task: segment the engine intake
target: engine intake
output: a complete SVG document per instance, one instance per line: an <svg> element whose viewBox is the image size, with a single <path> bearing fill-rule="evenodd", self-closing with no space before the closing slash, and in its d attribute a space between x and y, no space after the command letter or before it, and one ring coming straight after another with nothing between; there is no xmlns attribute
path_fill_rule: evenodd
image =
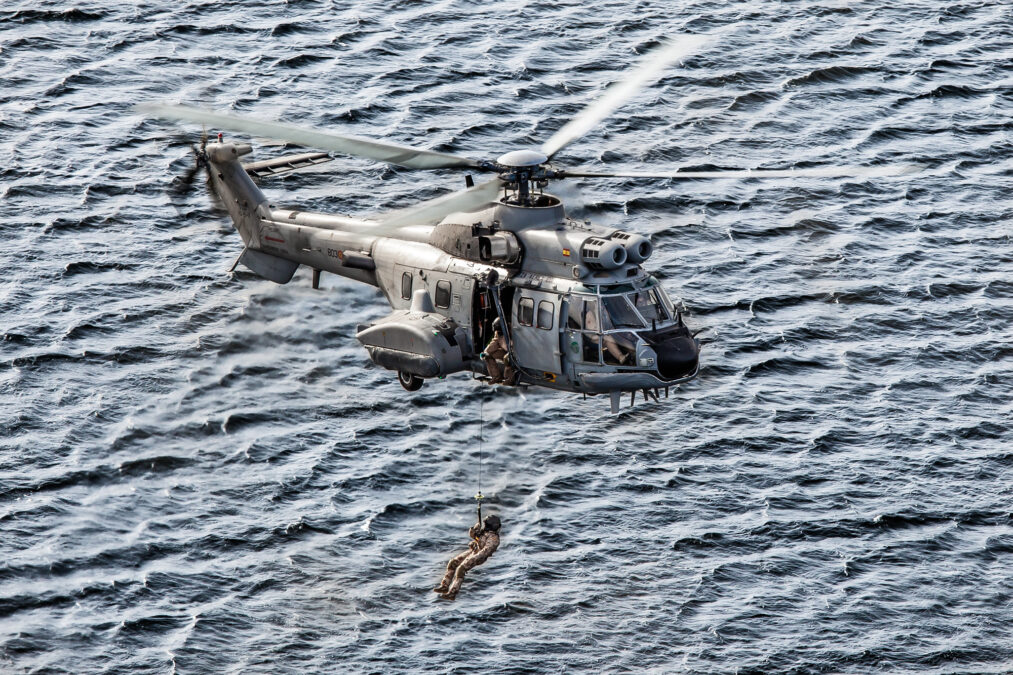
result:
<svg viewBox="0 0 1013 675"><path fill-rule="evenodd" d="M500 232L495 234L479 236L479 259L484 262L500 262L506 264L513 264L519 260L521 252L520 246L515 236L509 232Z"/></svg>
<svg viewBox="0 0 1013 675"><path fill-rule="evenodd" d="M626 249L628 262L641 263L648 259L653 252L653 246L649 239L642 235L619 231L611 234L610 239L618 242Z"/></svg>
<svg viewBox="0 0 1013 675"><path fill-rule="evenodd" d="M594 237L590 237L584 241L581 247L581 257L583 261L589 268L602 270L619 268L626 263L628 254L626 249L620 242Z"/></svg>

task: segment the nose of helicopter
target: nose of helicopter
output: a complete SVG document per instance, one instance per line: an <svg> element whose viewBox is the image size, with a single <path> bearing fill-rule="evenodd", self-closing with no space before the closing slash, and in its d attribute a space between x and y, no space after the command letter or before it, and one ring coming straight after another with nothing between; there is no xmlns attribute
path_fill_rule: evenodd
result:
<svg viewBox="0 0 1013 675"><path fill-rule="evenodd" d="M697 368L699 357L699 347L695 339L690 336L687 330L686 334L673 336L653 345L655 351L657 355L657 366L659 373L663 378L671 380L687 376L693 373Z"/></svg>

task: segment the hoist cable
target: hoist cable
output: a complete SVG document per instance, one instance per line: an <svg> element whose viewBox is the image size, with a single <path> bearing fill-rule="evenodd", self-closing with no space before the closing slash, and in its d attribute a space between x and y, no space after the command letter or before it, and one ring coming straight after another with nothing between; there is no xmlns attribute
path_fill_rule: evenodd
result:
<svg viewBox="0 0 1013 675"><path fill-rule="evenodd" d="M484 447L484 400L480 397L480 410L479 421L480 425L479 434L479 463L478 486L478 491L474 498L477 500L477 511L479 524L482 520L481 513L481 505L484 498L481 490Z"/></svg>

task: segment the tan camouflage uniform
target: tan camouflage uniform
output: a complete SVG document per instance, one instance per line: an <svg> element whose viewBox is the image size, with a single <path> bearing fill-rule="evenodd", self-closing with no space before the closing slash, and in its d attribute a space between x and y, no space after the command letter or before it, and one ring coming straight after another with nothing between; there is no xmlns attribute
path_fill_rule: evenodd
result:
<svg viewBox="0 0 1013 675"><path fill-rule="evenodd" d="M480 524L476 524L468 531L473 540L469 544L469 550L454 557L448 563L446 572L437 590L443 592L443 597L451 600L455 598L467 572L486 561L499 546L500 538L497 532L483 530Z"/></svg>
<svg viewBox="0 0 1013 675"><path fill-rule="evenodd" d="M489 376L492 378L490 383L494 384L502 382L512 383L515 373L514 369L507 359L508 352L505 337L497 330L484 352L484 358Z"/></svg>

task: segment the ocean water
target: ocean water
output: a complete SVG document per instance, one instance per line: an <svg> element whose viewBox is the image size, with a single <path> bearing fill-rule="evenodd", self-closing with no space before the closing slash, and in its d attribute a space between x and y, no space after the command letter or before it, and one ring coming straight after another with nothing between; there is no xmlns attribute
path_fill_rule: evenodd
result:
<svg viewBox="0 0 1013 675"><path fill-rule="evenodd" d="M342 1L125 3L6 0L0 14L0 673L611 672L981 673L1013 671L1013 346L1013 197L1013 4L972 0L888 3L836 0L502 2ZM142 100L185 103L482 157L538 145L662 39L680 33L708 34L707 45L558 157L561 164L621 170L921 163L920 173L887 178L772 181L574 181L559 188L573 214L651 236L657 251L649 262L704 339L700 377L661 400L609 414L607 400L535 390L490 389L460 374L409 394L354 341L355 326L389 311L377 290L325 275L325 291L312 291L305 269L283 287L231 268L241 240L203 187L174 189L201 129L142 118L131 107ZM340 157L320 168L262 182L274 202L365 217L461 188L459 173L411 171ZM449 604L431 592L446 560L466 544L480 469L487 510L503 517L503 546ZM255 138L256 159L286 151Z"/></svg>

